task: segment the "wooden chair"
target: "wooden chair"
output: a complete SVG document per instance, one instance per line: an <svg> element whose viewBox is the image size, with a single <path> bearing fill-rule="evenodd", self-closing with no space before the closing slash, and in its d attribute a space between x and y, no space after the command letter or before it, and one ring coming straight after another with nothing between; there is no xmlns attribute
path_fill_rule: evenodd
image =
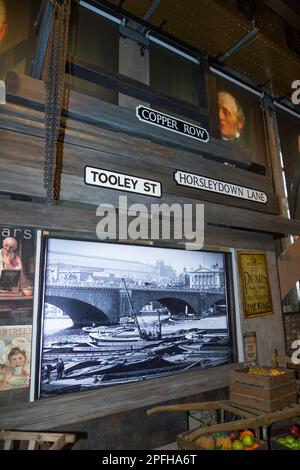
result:
<svg viewBox="0 0 300 470"><path fill-rule="evenodd" d="M292 364L291 357L289 356L282 356L278 355L278 353L277 349L273 349L272 354L272 365L274 368L279 367L279 364L282 364L287 365Z"/></svg>
<svg viewBox="0 0 300 470"><path fill-rule="evenodd" d="M295 369L296 373L296 377L298 377L298 379L296 379L296 385L297 389L298 401L299 403L300 393L300 387L299 370L299 366L293 367L293 364L290 356L284 355L286 356L282 356L278 355L278 351L275 348L272 352L272 366L275 368L280 366L280 364L281 364L288 367L291 366L290 369Z"/></svg>
<svg viewBox="0 0 300 470"><path fill-rule="evenodd" d="M18 449L37 450L60 450L67 444L74 444L78 439L76 434L58 433L47 432L15 431L0 431L0 437L4 442L4 450L14 450Z"/></svg>

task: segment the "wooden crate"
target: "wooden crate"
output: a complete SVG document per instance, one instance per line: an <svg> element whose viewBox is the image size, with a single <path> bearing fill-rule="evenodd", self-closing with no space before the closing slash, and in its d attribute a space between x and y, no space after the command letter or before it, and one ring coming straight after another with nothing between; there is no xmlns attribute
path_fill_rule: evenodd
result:
<svg viewBox="0 0 300 470"><path fill-rule="evenodd" d="M295 372L287 369L279 369L285 373L277 376L264 376L248 374L249 368L245 368L230 372L230 402L241 407L267 412L271 412L279 410L287 406L297 402L297 398Z"/></svg>
<svg viewBox="0 0 300 470"><path fill-rule="evenodd" d="M215 410L221 422L220 423L195 429L192 431L186 432L177 436L177 444L179 449L184 449L199 450L201 447L193 442L200 436L207 433L228 432L238 430L242 430L250 428L254 429L259 428L256 426L257 418L255 414L246 410L242 410L234 406L228 401L212 401L208 402L190 403L159 406L146 411L149 416L162 412L194 411ZM236 421L225 421L226 416L231 419Z"/></svg>

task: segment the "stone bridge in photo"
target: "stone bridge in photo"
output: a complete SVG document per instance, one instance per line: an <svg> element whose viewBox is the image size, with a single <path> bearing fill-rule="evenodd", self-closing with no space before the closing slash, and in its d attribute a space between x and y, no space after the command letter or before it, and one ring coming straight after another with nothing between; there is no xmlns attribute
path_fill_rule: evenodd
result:
<svg viewBox="0 0 300 470"><path fill-rule="evenodd" d="M55 306L64 311L72 320L76 326L93 325L106 325L119 323L120 317L126 316L127 317L132 316L132 308L134 314L138 315L144 306L152 302L158 302L163 306L167 308L172 315L194 314L198 316L205 310L217 302L225 301L225 294L224 290L212 291L200 291L195 289L183 288L166 288L140 287L128 288L126 293L125 288L117 287L89 286L85 284L79 287L78 283L68 284L53 284L47 286L45 296L45 302Z"/></svg>

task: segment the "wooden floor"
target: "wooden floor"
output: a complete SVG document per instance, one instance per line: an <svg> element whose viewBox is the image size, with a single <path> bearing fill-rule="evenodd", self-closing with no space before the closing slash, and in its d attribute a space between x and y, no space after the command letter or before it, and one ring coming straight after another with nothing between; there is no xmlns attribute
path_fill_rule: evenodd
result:
<svg viewBox="0 0 300 470"><path fill-rule="evenodd" d="M168 401L186 398L194 395L212 391L228 386L230 371L242 366L236 363L184 374L182 381L180 374L160 379L154 379L150 381L139 382L133 389L131 385L125 385L87 392L73 394L41 400L11 407L0 408L0 427L4 429L43 430L62 428L69 424L101 418L132 410L151 406L162 402L162 397L167 397Z"/></svg>
<svg viewBox="0 0 300 470"><path fill-rule="evenodd" d="M173 443L170 443L164 446L158 448L155 450L178 450L177 443L175 442L171 442Z"/></svg>
<svg viewBox="0 0 300 470"><path fill-rule="evenodd" d="M199 422L197 418L197 413L193 413L193 415L189 415L188 423L189 425L189 430L192 430L197 428L198 426L199 428ZM178 447L176 441L174 441L162 446L157 448L156 450L178 450Z"/></svg>

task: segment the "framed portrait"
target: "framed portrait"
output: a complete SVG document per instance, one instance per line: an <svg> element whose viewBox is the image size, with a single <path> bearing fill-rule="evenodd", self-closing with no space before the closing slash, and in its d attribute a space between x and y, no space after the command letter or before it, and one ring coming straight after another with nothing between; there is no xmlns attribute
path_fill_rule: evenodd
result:
<svg viewBox="0 0 300 470"><path fill-rule="evenodd" d="M246 319L266 315L270 315L273 313L271 293L268 272L266 255L265 253L247 252L240 251L242 252L238 252L238 259L243 302L244 314Z"/></svg>
<svg viewBox="0 0 300 470"><path fill-rule="evenodd" d="M32 325L20 325L10 326L0 326L0 391L4 391L19 388L25 388L29 387L30 377L31 336L32 332Z"/></svg>
<svg viewBox="0 0 300 470"><path fill-rule="evenodd" d="M35 274L36 231L29 228L11 227L0 226L0 325L31 323L33 314L33 305Z"/></svg>
<svg viewBox="0 0 300 470"><path fill-rule="evenodd" d="M224 253L187 251L182 249L56 238L50 237L45 240L44 292L42 302L42 340L40 356L40 379L38 397L47 397L52 395L93 389L154 379L177 373L221 365L230 361L230 334L226 288L226 261Z"/></svg>
<svg viewBox="0 0 300 470"><path fill-rule="evenodd" d="M215 137L217 137L227 144L236 146L244 151L248 152L254 170L260 173L264 173L267 165L266 154L266 150L263 144L264 140L264 129L262 113L260 106L259 97L232 83L228 80L217 77L217 116L218 122L213 125L216 133Z"/></svg>

